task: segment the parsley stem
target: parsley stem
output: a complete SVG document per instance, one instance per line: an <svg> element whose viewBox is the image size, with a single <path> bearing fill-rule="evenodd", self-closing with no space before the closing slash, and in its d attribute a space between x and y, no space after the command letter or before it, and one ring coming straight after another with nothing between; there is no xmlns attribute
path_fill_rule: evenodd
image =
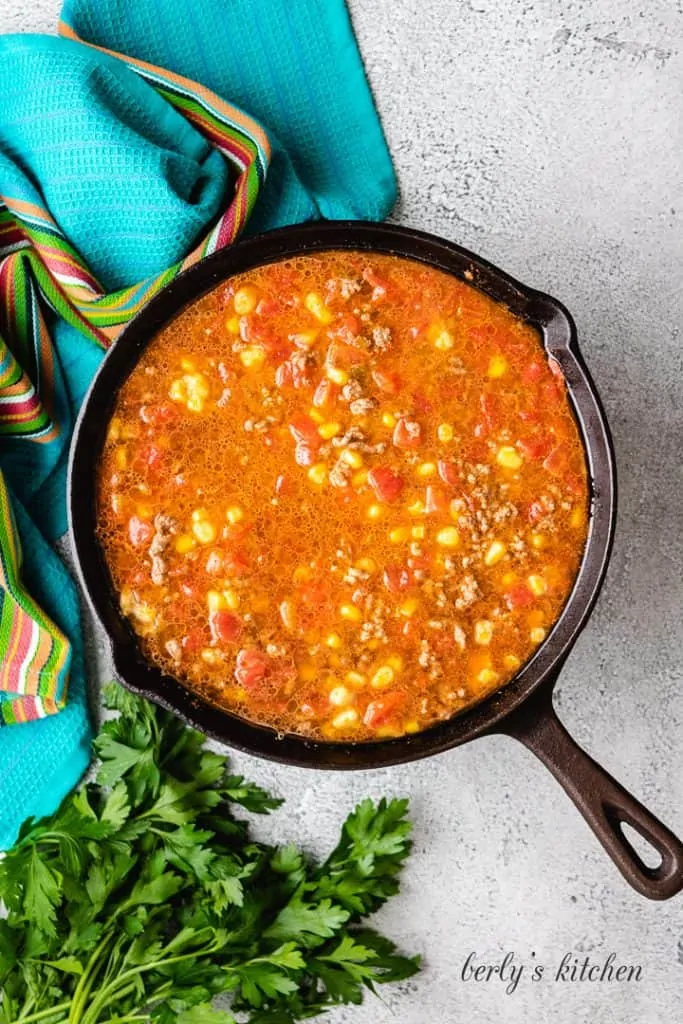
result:
<svg viewBox="0 0 683 1024"><path fill-rule="evenodd" d="M17 1018L12 1024L32 1024L32 1022L56 1015L62 1011L70 1009L71 1002L69 1001L39 1012Z"/></svg>

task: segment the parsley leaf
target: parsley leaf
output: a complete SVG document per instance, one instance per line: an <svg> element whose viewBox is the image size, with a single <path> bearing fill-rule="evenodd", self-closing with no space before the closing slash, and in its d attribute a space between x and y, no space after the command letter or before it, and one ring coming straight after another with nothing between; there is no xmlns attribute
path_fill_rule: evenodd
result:
<svg viewBox="0 0 683 1024"><path fill-rule="evenodd" d="M0 860L0 898L7 916L0 920L0 1024L34 1020L47 1024L94 1024L138 1021L153 1024L236 1024L231 1011L212 1008L214 997L222 994L249 1024L297 1024L336 1003L357 1003L378 984L411 977L420 961L400 955L390 941L359 924L397 890L400 870L410 847L405 800L363 801L344 823L337 847L320 867L292 844L274 847L255 841L235 809L268 814L282 802L228 769L227 758L205 749L203 737L166 712L114 685L106 688L105 702L119 716L104 722L93 748L101 761L95 783L81 785L50 818L24 823L15 846Z"/></svg>

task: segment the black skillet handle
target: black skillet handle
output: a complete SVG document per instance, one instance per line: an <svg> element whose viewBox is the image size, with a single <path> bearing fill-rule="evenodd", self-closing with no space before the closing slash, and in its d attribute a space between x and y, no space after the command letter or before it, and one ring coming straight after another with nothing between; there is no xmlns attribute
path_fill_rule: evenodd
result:
<svg viewBox="0 0 683 1024"><path fill-rule="evenodd" d="M543 685L522 705L502 722L498 730L521 741L545 764L571 798L625 878L634 889L649 899L662 900L670 898L683 889L683 843L579 746L566 730L555 713L552 702L553 682ZM625 822L638 832L661 856L661 863L655 868L647 867L629 841L620 826Z"/></svg>

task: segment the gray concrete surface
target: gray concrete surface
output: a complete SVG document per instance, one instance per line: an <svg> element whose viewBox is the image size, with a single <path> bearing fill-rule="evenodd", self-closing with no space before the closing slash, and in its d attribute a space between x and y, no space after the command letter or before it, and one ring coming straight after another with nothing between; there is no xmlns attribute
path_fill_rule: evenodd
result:
<svg viewBox="0 0 683 1024"><path fill-rule="evenodd" d="M564 671L556 702L564 722L591 753L681 834L683 830L683 587L682 356L683 288L683 5L680 0L533 0L351 0L353 19L400 178L402 196L394 219L442 234L472 248L524 280L561 298L575 314L586 357L603 396L614 433L620 476L620 513L616 549L599 606ZM236 767L287 797L287 809L258 827L263 835L295 838L322 852L330 842L341 817L364 794L408 793L415 825L415 848L401 893L377 921L407 949L423 952L426 969L413 983L327 1019L338 1024L493 1024L665 1024L682 1019L683 971L676 948L683 933L683 901L650 904L628 889L560 788L531 756L509 739L485 739L418 765L361 774L311 774L236 756ZM615 951L620 962L643 965L638 983L532 983L526 976L512 995L499 983L462 982L460 968L471 951L493 963L512 950L518 961L546 963L548 976L566 952L599 960ZM53 30L59 0L0 0L0 31Z"/></svg>

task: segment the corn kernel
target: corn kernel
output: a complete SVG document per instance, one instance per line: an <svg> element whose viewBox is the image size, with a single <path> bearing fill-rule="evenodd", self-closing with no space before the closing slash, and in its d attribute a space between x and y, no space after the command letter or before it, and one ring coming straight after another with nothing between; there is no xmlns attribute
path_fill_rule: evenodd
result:
<svg viewBox="0 0 683 1024"><path fill-rule="evenodd" d="M363 456L358 452L349 448L342 449L341 456L340 456L344 463L353 469L360 469L363 465Z"/></svg>
<svg viewBox="0 0 683 1024"><path fill-rule="evenodd" d="M128 454L125 446L120 446L115 450L114 457L114 463L117 470L126 470L128 463Z"/></svg>
<svg viewBox="0 0 683 1024"><path fill-rule="evenodd" d="M309 480L317 486L321 486L327 481L327 468L326 464L321 462L310 467L307 474Z"/></svg>
<svg viewBox="0 0 683 1024"><path fill-rule="evenodd" d="M325 440L329 440L339 434L342 428L340 423L336 422L329 422L323 423L318 427L318 434Z"/></svg>
<svg viewBox="0 0 683 1024"><path fill-rule="evenodd" d="M535 532L531 534L530 540L533 547L538 550L542 549L546 546L547 542L546 536L540 533Z"/></svg>
<svg viewBox="0 0 683 1024"><path fill-rule="evenodd" d="M190 411L199 413L203 411L204 405L204 401L196 397L189 397L186 403L186 408Z"/></svg>
<svg viewBox="0 0 683 1024"><path fill-rule="evenodd" d="M223 591L223 595L225 599L226 605L229 610L234 611L240 606L240 597L237 591L231 588L229 588Z"/></svg>
<svg viewBox="0 0 683 1024"><path fill-rule="evenodd" d="M227 602L223 593L215 590L209 590L207 593L207 602L208 610L212 613L225 610L227 609Z"/></svg>
<svg viewBox="0 0 683 1024"><path fill-rule="evenodd" d="M425 506L424 502L419 499L408 506L407 510L410 515L415 516L421 515L425 513Z"/></svg>
<svg viewBox="0 0 683 1024"><path fill-rule="evenodd" d="M361 620L362 614L360 610L353 604L346 603L341 605L339 610L341 617L349 621L357 622Z"/></svg>
<svg viewBox="0 0 683 1024"><path fill-rule="evenodd" d="M226 518L231 525L234 525L242 521L244 517L244 512L242 508L238 506L229 506L226 511Z"/></svg>
<svg viewBox="0 0 683 1024"><path fill-rule="evenodd" d="M340 386L345 385L348 381L348 375L346 371L337 367L327 366L326 373L328 379Z"/></svg>
<svg viewBox="0 0 683 1024"><path fill-rule="evenodd" d="M233 301L235 312L240 316L249 314L255 310L260 295L255 287L247 285L237 290L234 296Z"/></svg>
<svg viewBox="0 0 683 1024"><path fill-rule="evenodd" d="M527 581L530 589L535 596L541 596L547 592L547 585L545 579L539 575L533 574L528 576Z"/></svg>
<svg viewBox="0 0 683 1024"><path fill-rule="evenodd" d="M450 516L455 522L459 521L461 516L463 513L461 502L457 499L453 499L449 505L449 512Z"/></svg>
<svg viewBox="0 0 683 1024"><path fill-rule="evenodd" d="M365 643L368 650L374 651L378 649L380 642L377 638L373 637Z"/></svg>
<svg viewBox="0 0 683 1024"><path fill-rule="evenodd" d="M184 372L189 373L196 371L196 363L192 360L185 357L180 359L180 364L181 368Z"/></svg>
<svg viewBox="0 0 683 1024"><path fill-rule="evenodd" d="M222 660L220 654L217 650L210 648L204 648L201 653L202 660L209 665L217 665Z"/></svg>
<svg viewBox="0 0 683 1024"><path fill-rule="evenodd" d="M454 434L453 427L447 423L441 423L437 429L437 437L439 441L446 443L452 441Z"/></svg>
<svg viewBox="0 0 683 1024"><path fill-rule="evenodd" d="M173 401L180 402L185 402L187 398L187 387L184 379L176 379L170 385L168 394Z"/></svg>
<svg viewBox="0 0 683 1024"><path fill-rule="evenodd" d="M296 607L291 600L283 600L279 606L279 611L282 622L286 629L290 631L293 631L296 625L297 616L296 613Z"/></svg>
<svg viewBox="0 0 683 1024"><path fill-rule="evenodd" d="M319 332L317 329L312 329L299 332L289 335L289 340L293 342L298 348L308 349L313 346L318 336Z"/></svg>
<svg viewBox="0 0 683 1024"><path fill-rule="evenodd" d="M371 574L376 571L377 565L373 558L367 557L362 557L355 562L355 568L368 573Z"/></svg>
<svg viewBox="0 0 683 1024"><path fill-rule="evenodd" d="M258 346L248 346L240 352L240 359L244 367L248 369L257 369L261 367L265 361L265 351Z"/></svg>
<svg viewBox="0 0 683 1024"><path fill-rule="evenodd" d="M497 540L494 540L489 547L486 553L484 561L487 566L493 566L503 558L507 552L507 548L505 544Z"/></svg>
<svg viewBox="0 0 683 1024"><path fill-rule="evenodd" d="M293 573L292 578L294 583L299 583L307 581L311 578L311 571L309 567L304 565L296 568Z"/></svg>
<svg viewBox="0 0 683 1024"><path fill-rule="evenodd" d="M508 587L515 583L518 577L516 573L512 571L504 573L501 578L501 582L503 586Z"/></svg>
<svg viewBox="0 0 683 1024"><path fill-rule="evenodd" d="M343 707L351 703L353 697L350 691L343 685L333 687L328 696L328 699L331 704L338 707Z"/></svg>
<svg viewBox="0 0 683 1024"><path fill-rule="evenodd" d="M381 689L385 688L393 683L395 678L395 673L392 667L388 664L382 666L376 670L371 679L371 686L376 689Z"/></svg>
<svg viewBox="0 0 683 1024"><path fill-rule="evenodd" d="M403 729L404 733L409 734L413 734L419 732L419 726L418 722L414 720L410 720L404 724Z"/></svg>
<svg viewBox="0 0 683 1024"><path fill-rule="evenodd" d="M436 533L436 541L440 546L452 548L456 547L459 543L460 539L459 533L455 527L444 527Z"/></svg>
<svg viewBox="0 0 683 1024"><path fill-rule="evenodd" d="M366 682L366 676L356 671L348 671L345 676L345 681L356 688L360 688L364 686Z"/></svg>
<svg viewBox="0 0 683 1024"><path fill-rule="evenodd" d="M497 672L489 668L483 668L478 674L477 678L480 683L484 685L492 685L497 681L499 677Z"/></svg>
<svg viewBox="0 0 683 1024"><path fill-rule="evenodd" d="M572 528L578 528L582 526L584 521L584 512L582 508L578 507L573 510L573 511L570 517L569 524Z"/></svg>
<svg viewBox="0 0 683 1024"><path fill-rule="evenodd" d="M226 319L226 328L229 333L235 335L239 335L240 327L239 318L235 316Z"/></svg>
<svg viewBox="0 0 683 1024"><path fill-rule="evenodd" d="M334 650L341 648L342 644L341 637L336 633L332 633L327 636L325 640L325 644L330 648Z"/></svg>
<svg viewBox="0 0 683 1024"><path fill-rule="evenodd" d="M474 639L475 643L484 646L489 644L492 638L493 632L493 624L488 620L479 620L475 622L474 631Z"/></svg>
<svg viewBox="0 0 683 1024"><path fill-rule="evenodd" d="M413 539L420 540L424 539L426 534L426 529L424 524L416 524L411 529L411 535Z"/></svg>
<svg viewBox="0 0 683 1024"><path fill-rule="evenodd" d="M132 614L137 621L144 625L150 625L156 620L156 612L152 605L145 602L134 603L132 610Z"/></svg>
<svg viewBox="0 0 683 1024"><path fill-rule="evenodd" d="M367 482L368 477L368 473L366 469L361 469L356 472L351 478L351 482L354 488L358 489L364 486Z"/></svg>
<svg viewBox="0 0 683 1024"><path fill-rule="evenodd" d="M216 529L210 521L206 520L200 520L193 523L192 530L197 540L202 544L210 544L216 539L217 533Z"/></svg>
<svg viewBox="0 0 683 1024"><path fill-rule="evenodd" d="M400 605L399 610L400 614L405 617L412 617L418 607L419 603L417 599L413 597L407 599Z"/></svg>
<svg viewBox="0 0 683 1024"><path fill-rule="evenodd" d="M358 712L352 708L347 708L334 717L331 723L334 729L349 729L355 727L358 723L359 719Z"/></svg>
<svg viewBox="0 0 683 1024"><path fill-rule="evenodd" d="M325 418L323 414L315 407L311 407L308 414L310 419L312 419L317 425L321 424L325 422Z"/></svg>
<svg viewBox="0 0 683 1024"><path fill-rule="evenodd" d="M386 427L391 428L395 427L397 422L396 418L393 414L389 412L385 412L382 416L382 422Z"/></svg>
<svg viewBox="0 0 683 1024"><path fill-rule="evenodd" d="M403 658L399 654L395 654L389 656L386 660L386 664L390 666L394 670L395 674L401 672L404 666Z"/></svg>
<svg viewBox="0 0 683 1024"><path fill-rule="evenodd" d="M508 361L501 355L494 355L490 360L487 372L488 377L492 379L497 379L503 376L508 371Z"/></svg>
<svg viewBox="0 0 683 1024"><path fill-rule="evenodd" d="M433 476L436 472L437 466L433 463L429 462L425 462L418 465L416 471L418 475L424 478Z"/></svg>
<svg viewBox="0 0 683 1024"><path fill-rule="evenodd" d="M298 676L301 681L310 682L316 678L317 672L315 665L311 662L304 662L297 667Z"/></svg>
<svg viewBox="0 0 683 1024"><path fill-rule="evenodd" d="M185 554L192 550L196 545L196 539L192 536L188 534L183 534L178 536L175 542L175 551L180 554Z"/></svg>
<svg viewBox="0 0 683 1024"><path fill-rule="evenodd" d="M538 644L542 643L546 636L546 630L541 627L533 627L530 632L530 638L533 644Z"/></svg>
<svg viewBox="0 0 683 1024"><path fill-rule="evenodd" d="M367 514L367 518L374 520L381 518L384 513L384 509L379 504L373 504L368 507Z"/></svg>
<svg viewBox="0 0 683 1024"><path fill-rule="evenodd" d="M121 436L121 420L117 417L113 417L110 422L109 425L106 438L107 442L115 442L119 440Z"/></svg>
<svg viewBox="0 0 683 1024"><path fill-rule="evenodd" d="M410 537L411 532L409 527L397 527L390 530L388 534L388 538L391 543L402 543L408 540Z"/></svg>
<svg viewBox="0 0 683 1024"><path fill-rule="evenodd" d="M326 325L330 323L333 318L333 314L326 305L319 293L311 292L306 295L304 302L305 306L319 322Z"/></svg>
<svg viewBox="0 0 683 1024"><path fill-rule="evenodd" d="M498 451L496 458L497 463L504 468L514 470L519 468L522 464L523 460L515 448L511 446L502 446Z"/></svg>
<svg viewBox="0 0 683 1024"><path fill-rule="evenodd" d="M433 344L438 350L445 351L452 349L454 345L454 339L451 333L446 329L442 329L434 339Z"/></svg>
<svg viewBox="0 0 683 1024"><path fill-rule="evenodd" d="M504 667L510 671L515 671L519 668L521 664L520 660L515 654L509 654L504 657L503 661Z"/></svg>
<svg viewBox="0 0 683 1024"><path fill-rule="evenodd" d="M389 725L385 725L379 727L374 730L374 736L378 739L388 739L395 738L401 735L401 730L395 726Z"/></svg>

